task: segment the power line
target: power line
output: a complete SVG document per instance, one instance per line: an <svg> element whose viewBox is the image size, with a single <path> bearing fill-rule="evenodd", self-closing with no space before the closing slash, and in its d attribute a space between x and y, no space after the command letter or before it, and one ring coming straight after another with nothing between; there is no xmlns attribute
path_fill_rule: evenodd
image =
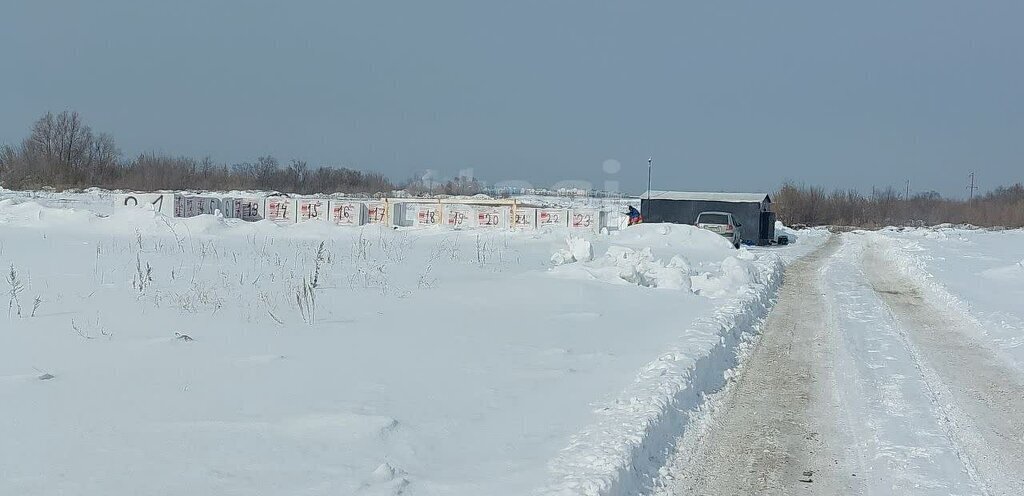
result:
<svg viewBox="0 0 1024 496"><path fill-rule="evenodd" d="M648 206L647 208L646 217L650 217L650 211L651 205L650 207L651 193L651 173L653 157L649 157L648 162L648 179L647 202Z"/></svg>
<svg viewBox="0 0 1024 496"><path fill-rule="evenodd" d="M969 190L969 197L970 201L973 201L973 197L974 193L978 188L975 184L975 172L972 171L969 175L970 183L967 187Z"/></svg>

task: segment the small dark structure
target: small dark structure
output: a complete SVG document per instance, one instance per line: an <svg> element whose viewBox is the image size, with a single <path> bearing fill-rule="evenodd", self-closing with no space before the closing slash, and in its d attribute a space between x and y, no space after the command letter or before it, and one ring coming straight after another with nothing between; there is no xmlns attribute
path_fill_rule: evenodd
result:
<svg viewBox="0 0 1024 496"><path fill-rule="evenodd" d="M741 236L744 243L763 245L770 244L775 236L775 213L771 211L771 199L767 193L729 193L695 192L650 191L650 201L646 192L641 197L641 210L645 222L663 222L685 224L694 224L699 213L707 211L730 212L741 224Z"/></svg>

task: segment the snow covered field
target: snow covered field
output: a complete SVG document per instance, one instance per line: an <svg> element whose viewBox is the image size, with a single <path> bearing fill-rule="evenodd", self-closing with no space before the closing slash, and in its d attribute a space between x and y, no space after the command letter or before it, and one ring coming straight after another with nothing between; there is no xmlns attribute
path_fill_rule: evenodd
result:
<svg viewBox="0 0 1024 496"><path fill-rule="evenodd" d="M918 280L931 297L958 310L976 321L986 333L982 339L1024 373L1024 230L991 231L980 229L943 228L889 229L879 233L889 242L889 255L898 261L901 271Z"/></svg>
<svg viewBox="0 0 1024 496"><path fill-rule="evenodd" d="M429 495L612 494L633 492L658 470L668 447L688 420L683 412L699 404L702 393L721 387L740 347L769 307L784 264L819 245L824 235L805 231L791 247L733 250L722 237L687 226L648 225L568 241L566 231L494 232L338 227L316 222L283 227L265 221L249 223L207 215L188 219L166 218L141 209L113 210L107 193L31 194L0 191L0 264L5 271L1 290L9 310L0 320L0 494L38 495L183 494L330 494Z"/></svg>
<svg viewBox="0 0 1024 496"><path fill-rule="evenodd" d="M792 232L793 246L734 250L722 237L684 225L641 225L608 234L573 234L563 230L493 231L333 226L321 221L288 226L207 216L176 220L142 209L115 209L109 192L67 194L0 191L0 258L7 315L0 316L0 494L137 494L598 495L809 491L818 494L1017 494L1024 489L1024 451L1018 441L1024 429L1024 232L931 228L860 231L831 237L819 230ZM774 302L785 269L792 278Z"/></svg>

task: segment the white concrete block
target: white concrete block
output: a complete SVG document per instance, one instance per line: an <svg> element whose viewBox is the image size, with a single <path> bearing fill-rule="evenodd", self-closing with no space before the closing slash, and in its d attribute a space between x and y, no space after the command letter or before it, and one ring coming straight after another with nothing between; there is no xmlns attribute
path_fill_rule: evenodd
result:
<svg viewBox="0 0 1024 496"><path fill-rule="evenodd" d="M293 199L282 197L270 197L265 200L264 212L267 219L280 224L292 224L297 221L296 208L296 203Z"/></svg>
<svg viewBox="0 0 1024 496"><path fill-rule="evenodd" d="M569 211L565 209L554 209L545 208L537 210L537 227L567 227L569 220Z"/></svg>
<svg viewBox="0 0 1024 496"><path fill-rule="evenodd" d="M351 201L337 201L333 200L329 202L330 214L330 221L336 225L347 226L358 226L364 223L366 207L363 203Z"/></svg>
<svg viewBox="0 0 1024 496"><path fill-rule="evenodd" d="M321 199L297 199L297 222L314 221L319 221L324 220L328 212L328 201Z"/></svg>
<svg viewBox="0 0 1024 496"><path fill-rule="evenodd" d="M176 195L172 194L146 193L135 193L131 194L120 195L114 199L114 208L140 208L151 209L166 216L174 216L174 200Z"/></svg>

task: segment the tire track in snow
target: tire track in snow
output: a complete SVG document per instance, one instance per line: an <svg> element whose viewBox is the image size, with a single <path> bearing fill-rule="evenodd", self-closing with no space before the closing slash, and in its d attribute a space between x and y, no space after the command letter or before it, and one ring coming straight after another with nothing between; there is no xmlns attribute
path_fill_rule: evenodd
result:
<svg viewBox="0 0 1024 496"><path fill-rule="evenodd" d="M873 287L892 313L905 337L905 344L911 352L933 398L937 412L946 423L948 435L958 446L966 465L975 473L989 494L1024 494L1024 379L989 350L969 337L973 335L969 320L938 306L924 298L922 289L902 276L881 257L877 246L869 246L864 258L864 267Z"/></svg>
<svg viewBox="0 0 1024 496"><path fill-rule="evenodd" d="M826 291L834 320L833 326L839 334L839 352L833 365L841 379L837 387L849 416L843 421L853 433L853 441L864 473L857 473L863 480L864 494L912 494L942 496L952 494L982 494L980 486L972 475L972 467L966 464L933 409L930 391L916 366L912 352L905 344L903 334L868 280L862 262L865 246L862 235L849 234L843 236L844 243L826 272Z"/></svg>

